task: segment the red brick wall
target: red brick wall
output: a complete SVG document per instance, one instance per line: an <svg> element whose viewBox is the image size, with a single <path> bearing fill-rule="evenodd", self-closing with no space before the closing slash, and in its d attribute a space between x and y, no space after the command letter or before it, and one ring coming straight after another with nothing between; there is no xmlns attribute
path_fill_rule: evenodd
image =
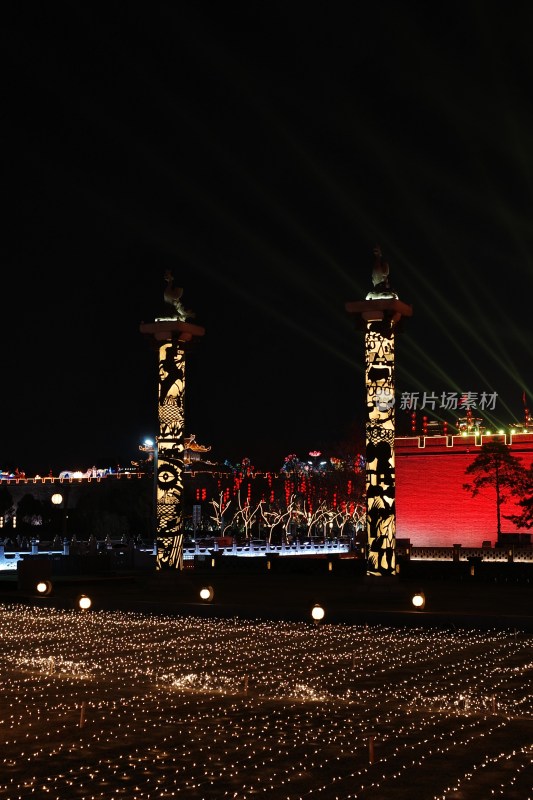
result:
<svg viewBox="0 0 533 800"><path fill-rule="evenodd" d="M471 476L465 475L466 467L471 464L480 449L473 438L450 437L447 441L453 445L448 447L442 437L422 437L415 439L396 439L396 518L398 538L409 538L414 546L448 546L459 543L466 547L480 547L483 541L488 540L494 545L497 538L496 497L494 489L488 488L474 497L463 488L463 484L471 481ZM533 434L524 434L509 443L513 454L529 467L533 461ZM501 530L506 533L529 533L526 529L515 528L503 515L519 511L514 503L507 503L501 506Z"/></svg>

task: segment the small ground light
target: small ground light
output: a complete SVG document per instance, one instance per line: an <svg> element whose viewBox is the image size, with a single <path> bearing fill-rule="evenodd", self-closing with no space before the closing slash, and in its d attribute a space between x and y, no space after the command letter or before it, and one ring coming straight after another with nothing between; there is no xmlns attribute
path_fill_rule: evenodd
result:
<svg viewBox="0 0 533 800"><path fill-rule="evenodd" d="M214 595L214 591L212 587L210 586L206 586L208 587L202 587L200 591L200 598L204 601L210 601L213 599Z"/></svg>
<svg viewBox="0 0 533 800"><path fill-rule="evenodd" d="M83 594L78 597L77 601L77 605L81 611L85 611L89 609L92 605L91 599L86 595Z"/></svg>
<svg viewBox="0 0 533 800"><path fill-rule="evenodd" d="M412 603L414 607L418 610L424 609L425 603L425 596L423 592L416 592L412 598Z"/></svg>
<svg viewBox="0 0 533 800"><path fill-rule="evenodd" d="M323 620L325 613L324 608L318 603L314 605L311 611L311 615L314 621L317 623Z"/></svg>
<svg viewBox="0 0 533 800"><path fill-rule="evenodd" d="M37 583L35 588L38 595L44 596L49 595L52 589L52 583L47 580L42 580Z"/></svg>

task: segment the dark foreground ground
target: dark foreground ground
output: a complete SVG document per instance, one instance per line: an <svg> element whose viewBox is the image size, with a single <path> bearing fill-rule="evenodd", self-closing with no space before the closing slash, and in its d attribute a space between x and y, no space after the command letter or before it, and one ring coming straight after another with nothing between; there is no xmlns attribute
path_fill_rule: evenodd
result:
<svg viewBox="0 0 533 800"><path fill-rule="evenodd" d="M133 570L85 572L79 569L54 575L45 559L30 559L18 575L0 574L0 598L32 603L36 597L34 588L39 577L48 576L53 586L50 596L38 598L40 604L62 608L72 608L80 592L90 594L94 609L128 610L198 615L208 617L309 621L312 607L320 603L325 611L324 623L374 623L426 626L439 625L458 625L482 628L518 629L533 633L533 564L486 564L418 562L403 565L399 576L392 578L369 578L364 575L361 562L347 559L332 560L291 557L272 562L268 570L265 557L254 559L242 558L204 559L182 571ZM416 591L423 591L427 602L421 612L413 609L412 598ZM200 589L207 586L213 589L213 599L207 603L200 600Z"/></svg>
<svg viewBox="0 0 533 800"><path fill-rule="evenodd" d="M485 800L496 797L512 800L533 800L533 644L532 587L527 578L482 580L463 572L375 582L335 564L331 570L293 564L290 574L244 567L203 564L186 572L56 576L50 596L38 597L16 576L0 579L1 678L0 709L0 798L81 798L87 800L166 798L201 800L270 798L274 800L413 800ZM423 589L427 599L424 611L412 611L411 598L415 589ZM94 600L91 612L75 610L75 600L82 591ZM311 609L316 602L324 605L325 619L319 624L311 622ZM198 596L201 586L212 586L214 600L203 604Z"/></svg>

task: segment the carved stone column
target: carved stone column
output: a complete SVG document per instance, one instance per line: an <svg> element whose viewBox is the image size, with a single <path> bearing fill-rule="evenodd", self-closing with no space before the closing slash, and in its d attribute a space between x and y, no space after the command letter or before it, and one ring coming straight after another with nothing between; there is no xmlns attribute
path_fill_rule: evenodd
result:
<svg viewBox="0 0 533 800"><path fill-rule="evenodd" d="M162 319L151 323L142 323L140 327L141 332L152 337L158 347L159 363L158 417L159 427L154 464L156 487L157 527L156 536L157 548L156 569L183 569L183 488L184 444L185 354L186 344L205 333L204 328L182 321Z"/></svg>
<svg viewBox="0 0 533 800"><path fill-rule="evenodd" d="M391 576L396 574L396 518L395 495L395 400L394 396L395 338L401 318L412 316L412 308L399 300L395 294L388 291L388 279L383 290L369 293L366 300L346 303L346 310L357 315L356 327L365 332L365 364L366 410L365 434L366 442L366 516L367 538L366 548L367 574L377 576Z"/></svg>

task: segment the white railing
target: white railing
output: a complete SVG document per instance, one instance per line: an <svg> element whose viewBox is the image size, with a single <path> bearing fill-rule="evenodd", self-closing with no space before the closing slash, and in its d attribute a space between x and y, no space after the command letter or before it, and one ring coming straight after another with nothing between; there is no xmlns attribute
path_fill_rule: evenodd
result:
<svg viewBox="0 0 533 800"><path fill-rule="evenodd" d="M302 543L295 543L284 545L274 545L266 543L261 545L251 543L246 545L235 545L221 547L217 545L201 547L197 545L193 548L184 548L184 560L190 560L199 555L210 556L215 552L221 555L247 557L265 556L275 554L282 556L301 555L313 555L343 553L350 552L349 543L330 542L322 544Z"/></svg>
<svg viewBox="0 0 533 800"><path fill-rule="evenodd" d="M295 543L288 545L271 545L267 543L260 545L250 543L246 545L238 545L234 544L228 547L219 547L217 543L207 546L197 546L190 548L184 548L184 560L191 561L196 556L212 556L214 551L220 555L247 557L258 557L276 553L281 556L302 555L313 555L343 553L349 552L349 544L334 541L325 544ZM0 571L16 571L18 562L23 558L30 555L51 556L69 555L71 549L68 541L64 541L62 550L40 549L37 540L33 540L29 549L5 552L4 545L0 542ZM118 541L110 543L100 542L95 550L102 552L122 544ZM135 546L134 550L151 553L155 557L157 553L157 547L155 543L152 547ZM123 544L125 551L129 545ZM86 545L85 543L77 543L77 548L81 544ZM105 544L107 548L101 548Z"/></svg>
<svg viewBox="0 0 533 800"><path fill-rule="evenodd" d="M298 542L284 545L260 544L251 543L244 545L219 546L216 542L212 545L188 547L184 548L184 561L193 561L196 556L212 557L215 552L218 556L263 557L274 554L284 557L310 555L342 554L350 551L350 545L345 542L332 541L323 544L303 543ZM414 561L451 561L455 560L466 561L471 558L479 558L484 562L496 562L533 563L533 546L516 546L510 547L487 548L419 547L410 546L409 558ZM18 562L27 555L54 556L69 555L70 543L65 541L62 549L40 549L37 541L33 540L30 549L5 552L3 545L0 541L0 571L16 571ZM149 553L156 557L157 545L149 546L135 546L135 551ZM120 542L108 543L108 551L118 546ZM397 555L405 555L405 547L397 549ZM123 545L125 551L129 546Z"/></svg>
<svg viewBox="0 0 533 800"><path fill-rule="evenodd" d="M18 562L28 555L55 556L64 555L64 550L44 551L39 551L36 554L35 550L31 550L19 551L7 553L0 551L0 571L16 571Z"/></svg>
<svg viewBox="0 0 533 800"><path fill-rule="evenodd" d="M462 561L467 561L471 558L479 558L484 562L497 562L501 563L511 561L515 563L533 563L533 546L512 545L500 547L465 548L441 547L411 547L409 556L412 561L451 561L455 560ZM399 548L398 553L403 554Z"/></svg>

